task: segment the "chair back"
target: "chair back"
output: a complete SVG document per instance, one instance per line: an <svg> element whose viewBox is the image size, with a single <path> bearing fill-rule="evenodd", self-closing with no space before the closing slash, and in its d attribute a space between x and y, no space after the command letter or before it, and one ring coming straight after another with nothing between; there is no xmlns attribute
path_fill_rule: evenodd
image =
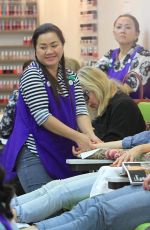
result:
<svg viewBox="0 0 150 230"><path fill-rule="evenodd" d="M145 121L146 122L150 122L150 102L140 102L139 101L138 106L142 114Z"/></svg>

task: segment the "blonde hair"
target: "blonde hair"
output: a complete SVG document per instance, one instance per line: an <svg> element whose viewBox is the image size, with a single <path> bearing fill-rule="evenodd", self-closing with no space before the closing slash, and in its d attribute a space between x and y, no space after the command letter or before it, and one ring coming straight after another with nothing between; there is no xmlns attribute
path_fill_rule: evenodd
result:
<svg viewBox="0 0 150 230"><path fill-rule="evenodd" d="M115 80L111 79L109 79L107 75L101 70L95 67L88 66L84 66L86 67L81 68L78 73L78 77L83 88L94 93L96 97L100 102L100 104L97 110L97 115L102 115L107 107L110 100L114 95L118 90L127 94L129 93L129 89L127 85L125 86L123 85L119 82Z"/></svg>

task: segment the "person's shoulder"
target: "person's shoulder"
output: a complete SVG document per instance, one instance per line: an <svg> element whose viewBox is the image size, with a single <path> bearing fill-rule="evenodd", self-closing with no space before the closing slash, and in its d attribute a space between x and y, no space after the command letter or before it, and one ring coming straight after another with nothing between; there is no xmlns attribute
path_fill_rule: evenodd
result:
<svg viewBox="0 0 150 230"><path fill-rule="evenodd" d="M105 53L103 57L110 58L113 52L114 52L119 49L110 49L106 52Z"/></svg>
<svg viewBox="0 0 150 230"><path fill-rule="evenodd" d="M131 107L135 106L135 103L132 98L128 95L120 91L118 91L113 97L111 100L111 104L122 107L128 107L133 106Z"/></svg>
<svg viewBox="0 0 150 230"><path fill-rule="evenodd" d="M42 69L41 69L39 65L36 61L32 61L28 67L24 70L20 79L21 79L21 83L24 79L30 78L32 74L32 80L34 77L38 77L37 76L41 78L43 75Z"/></svg>
<svg viewBox="0 0 150 230"><path fill-rule="evenodd" d="M10 94L10 99L16 99L18 97L19 91L17 88L16 90L12 90L14 91Z"/></svg>
<svg viewBox="0 0 150 230"><path fill-rule="evenodd" d="M39 70L40 68L40 67L37 61L35 60L34 59L24 71L25 72L31 71L34 70Z"/></svg>
<svg viewBox="0 0 150 230"><path fill-rule="evenodd" d="M139 46L139 49L137 51L138 54L142 56L150 57L150 51L149 50L144 48L143 46Z"/></svg>

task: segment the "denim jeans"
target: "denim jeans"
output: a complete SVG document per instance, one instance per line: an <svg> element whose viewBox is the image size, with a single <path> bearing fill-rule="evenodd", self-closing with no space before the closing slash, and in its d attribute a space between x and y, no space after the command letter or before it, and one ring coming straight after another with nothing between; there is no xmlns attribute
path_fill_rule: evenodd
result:
<svg viewBox="0 0 150 230"><path fill-rule="evenodd" d="M39 221L49 217L53 215L62 209L69 209L80 201L89 197L91 189L93 184L96 179L97 173L87 173L89 174L85 174L68 178L63 180L55 180L46 184L39 189L21 196L13 198L12 203L11 201L11 206L15 208L17 213L18 221L21 222L29 223Z"/></svg>
<svg viewBox="0 0 150 230"><path fill-rule="evenodd" d="M55 230L67 230L65 229L74 230L82 230L80 229L89 230L132 230L138 225L142 223L150 221L150 191L144 191L142 186L127 186L122 188L103 195L99 195L85 200L80 202L77 206L70 211L62 214L62 215L36 223L39 230L44 230L48 229Z"/></svg>
<svg viewBox="0 0 150 230"><path fill-rule="evenodd" d="M50 177L45 170L40 160L39 156L38 156L35 154L31 153L31 151L25 146L24 146L19 154L16 164L16 171L20 182L25 192L30 192L39 188L43 185L54 179Z"/></svg>

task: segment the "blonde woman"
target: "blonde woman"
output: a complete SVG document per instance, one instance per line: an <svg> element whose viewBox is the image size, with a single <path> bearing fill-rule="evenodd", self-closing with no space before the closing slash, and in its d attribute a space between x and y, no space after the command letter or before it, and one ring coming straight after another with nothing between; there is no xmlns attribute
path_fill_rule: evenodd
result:
<svg viewBox="0 0 150 230"><path fill-rule="evenodd" d="M145 123L143 119L142 115L137 106L132 99L128 96L129 90L128 85L124 86L118 82L112 79L109 79L105 73L98 68L86 66L79 70L78 75L82 88L83 88L84 96L88 106L93 110L96 110L96 117L93 121L92 126L93 124L95 134L103 141L107 142L109 141L120 140L127 136L133 135L140 132L145 130Z"/></svg>

